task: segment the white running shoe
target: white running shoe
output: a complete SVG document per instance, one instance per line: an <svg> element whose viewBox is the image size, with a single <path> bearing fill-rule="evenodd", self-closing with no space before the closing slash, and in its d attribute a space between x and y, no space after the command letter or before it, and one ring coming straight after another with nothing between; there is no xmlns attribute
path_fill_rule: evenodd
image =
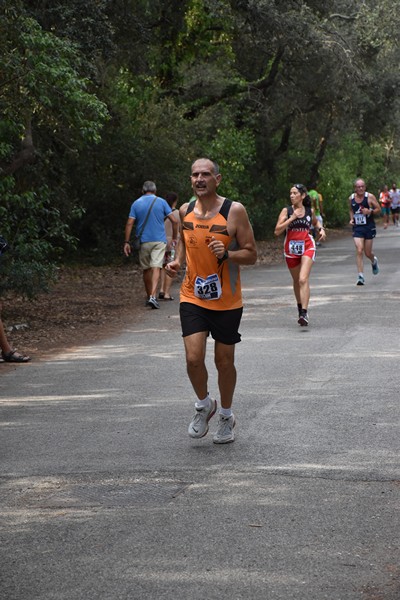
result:
<svg viewBox="0 0 400 600"><path fill-rule="evenodd" d="M190 437L195 438L200 438L204 437L207 433L209 429L208 423L209 421L215 413L217 408L217 404L216 400L212 399L211 400L209 407L197 409L196 407L196 412L192 419L188 429L188 433Z"/></svg>
<svg viewBox="0 0 400 600"><path fill-rule="evenodd" d="M356 285L359 286L360 286L364 285L365 281L363 276L361 275L359 275L358 278Z"/></svg>
<svg viewBox="0 0 400 600"><path fill-rule="evenodd" d="M160 307L160 306L157 300L154 296L150 296L146 304L152 308L153 309L159 309Z"/></svg>
<svg viewBox="0 0 400 600"><path fill-rule="evenodd" d="M235 438L234 432L233 430L236 424L234 415L233 414L229 417L226 417L220 414L219 417L217 429L213 437L213 442L217 444L223 444L233 442Z"/></svg>
<svg viewBox="0 0 400 600"><path fill-rule="evenodd" d="M378 260L376 256L374 256L374 260L372 264L372 271L374 275L377 275L379 273L379 269Z"/></svg>

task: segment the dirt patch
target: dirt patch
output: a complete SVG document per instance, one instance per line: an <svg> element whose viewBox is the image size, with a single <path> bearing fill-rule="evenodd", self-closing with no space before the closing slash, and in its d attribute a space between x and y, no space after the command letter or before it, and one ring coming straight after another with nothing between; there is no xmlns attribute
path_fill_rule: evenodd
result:
<svg viewBox="0 0 400 600"><path fill-rule="evenodd" d="M144 304L145 297L143 288L141 271L137 265L121 264L120 265L96 267L91 266L61 267L58 280L49 293L40 294L38 298L32 301L10 295L3 299L3 320L10 343L20 351L35 357L39 357L62 349L71 348L98 340L123 330L126 324L135 322L146 308Z"/></svg>
<svg viewBox="0 0 400 600"><path fill-rule="evenodd" d="M30 301L11 295L6 296L3 300L3 319L11 345L19 350L36 358L61 350L91 343L122 331L125 327L138 321L144 312L150 310L144 306L145 297L140 266L121 261L119 265L96 267L92 266L64 267L60 270L59 279L49 293L40 295L36 300ZM283 263L283 238L282 237L258 243L258 264L269 265ZM329 235L330 239L344 233L330 230Z"/></svg>

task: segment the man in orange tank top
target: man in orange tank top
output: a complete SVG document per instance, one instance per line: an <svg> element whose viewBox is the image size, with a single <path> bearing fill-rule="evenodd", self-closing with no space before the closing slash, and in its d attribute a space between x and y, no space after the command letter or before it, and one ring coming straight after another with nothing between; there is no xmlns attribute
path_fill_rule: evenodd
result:
<svg viewBox="0 0 400 600"><path fill-rule="evenodd" d="M191 182L195 199L180 207L181 235L176 252L175 260L167 264L166 271L172 277L177 275L182 264L186 261L186 275L181 287L180 300L180 314L186 357L187 372L196 395L195 414L189 426L189 437L200 438L206 435L209 429L208 422L217 410L217 401L210 397L208 387L208 374L205 362L207 336L211 334L215 342L214 354L221 404L217 429L213 438L215 444L234 442L235 418L231 409L236 382L236 370L234 362L235 344L240 341L239 327L243 309L240 278L240 265L255 264L257 257L256 245L252 228L245 208L241 203L228 200L216 193L221 180L218 164L207 158L201 158L192 163Z"/></svg>

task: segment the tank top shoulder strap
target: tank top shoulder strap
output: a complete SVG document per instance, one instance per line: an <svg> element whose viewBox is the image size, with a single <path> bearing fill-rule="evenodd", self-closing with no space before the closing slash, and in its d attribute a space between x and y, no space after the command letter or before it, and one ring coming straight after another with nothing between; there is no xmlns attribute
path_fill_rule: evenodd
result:
<svg viewBox="0 0 400 600"><path fill-rule="evenodd" d="M288 218L292 215L294 211L293 206L292 207L291 205L286 207L287 209Z"/></svg>
<svg viewBox="0 0 400 600"><path fill-rule="evenodd" d="M187 215L194 210L195 202L195 200L191 200L193 201L189 201L188 206L186 211L185 216Z"/></svg>
<svg viewBox="0 0 400 600"><path fill-rule="evenodd" d="M226 198L225 198L223 203L220 209L219 213L227 220L230 209L232 205L232 201ZM190 201L188 205L185 215L186 217L190 212L194 211L195 201Z"/></svg>
<svg viewBox="0 0 400 600"><path fill-rule="evenodd" d="M219 213L227 220L230 209L232 205L232 201L226 198L225 198L223 203L220 209Z"/></svg>

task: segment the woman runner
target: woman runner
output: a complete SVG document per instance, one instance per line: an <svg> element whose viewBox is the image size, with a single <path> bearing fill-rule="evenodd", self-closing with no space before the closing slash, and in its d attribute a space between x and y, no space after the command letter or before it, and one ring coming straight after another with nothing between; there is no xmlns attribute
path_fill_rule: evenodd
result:
<svg viewBox="0 0 400 600"><path fill-rule="evenodd" d="M318 240L324 241L326 236L324 228L319 223L311 206L311 201L306 188L303 184L294 184L290 191L290 197L291 205L282 209L275 228L275 235L279 236L286 231L284 246L284 255L293 280L293 287L298 309L298 325L307 326L309 322L308 309L310 294L309 278L316 251L315 242L309 231L313 226L319 235Z"/></svg>

